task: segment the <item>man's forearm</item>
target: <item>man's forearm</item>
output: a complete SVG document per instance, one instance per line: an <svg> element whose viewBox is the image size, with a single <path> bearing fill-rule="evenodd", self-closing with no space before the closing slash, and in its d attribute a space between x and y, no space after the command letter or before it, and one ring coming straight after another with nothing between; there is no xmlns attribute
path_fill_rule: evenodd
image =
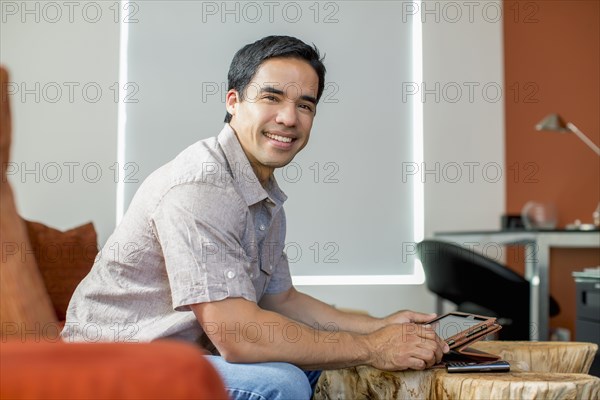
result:
<svg viewBox="0 0 600 400"><path fill-rule="evenodd" d="M229 362L250 363L276 361L292 363L306 369L332 369L358 365L369 364L371 352L364 336L356 333L341 331L326 331L312 328L304 323L299 323L277 313L261 309L242 299L231 301L231 313L235 318L213 322L205 317L211 314L209 303L202 319L201 325L224 358ZM219 315L223 315L226 310L220 305Z"/></svg>
<svg viewBox="0 0 600 400"><path fill-rule="evenodd" d="M391 323L368 334L339 330L327 331L313 328L303 322L295 321L277 312L266 310L260 307L256 303L240 298L228 298L224 300L192 305L191 307L204 330L226 361L242 363L269 362L288 362L306 369L331 369L361 365L368 365L385 370L420 369L428 367L441 360L444 351L448 351L448 347L435 333L430 327L412 323ZM357 321L360 329L372 326L368 317L359 315L340 319L342 329ZM320 304L298 297L297 300L308 307L322 308ZM297 313L292 315L300 320L311 313ZM325 308L333 314L325 314L335 316L340 311L330 308ZM285 307L297 303L291 297ZM272 307L273 301L267 301Z"/></svg>
<svg viewBox="0 0 600 400"><path fill-rule="evenodd" d="M284 297L276 298L260 304L265 306L269 309L284 315L292 319L320 329L329 330L345 331L363 334L368 334L385 326L384 320L364 314L345 312L337 309L308 295L293 289Z"/></svg>

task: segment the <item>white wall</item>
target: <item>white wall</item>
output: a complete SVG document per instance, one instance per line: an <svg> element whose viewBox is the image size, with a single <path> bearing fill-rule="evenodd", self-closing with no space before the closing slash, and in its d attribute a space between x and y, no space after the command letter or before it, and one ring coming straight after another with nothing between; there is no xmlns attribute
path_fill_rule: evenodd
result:
<svg viewBox="0 0 600 400"><path fill-rule="evenodd" d="M204 88L220 88L226 85L228 67L235 52L247 43L274 33L292 35L308 43L315 43L325 57L327 71L325 86L307 147L287 166L276 171L275 176L288 197L285 205L287 220L287 248L292 274L297 276L376 275L407 275L412 273L414 261L401 255L402 243L414 242L412 185L401 181L403 161L413 161L411 103L398 104L391 93L399 91L402 83L411 80L411 19L399 24L397 16L402 12L401 2L344 1L336 7L318 6L319 13L315 13L315 2L282 2L275 10L270 23L266 7L245 8L236 3L164 2L145 2L140 9L140 24L130 24L128 43L128 80L136 82L140 88L138 103L127 103L126 162L136 162L142 179L194 142L218 134L223 124L225 89L207 96ZM378 30L357 30L356 26L366 21L378 21ZM125 206L141 182L125 187ZM219 37L219 46L212 46L210 36Z"/></svg>
<svg viewBox="0 0 600 400"><path fill-rule="evenodd" d="M116 161L117 104L114 100L114 83L118 81L118 65L119 25L109 2L73 2L71 9L62 2L16 2L2 1L0 5L1 14L0 41L0 60L10 71L12 98L13 130L12 160L14 169L9 179L13 186L20 214L27 219L39 221L62 230L93 221L102 243L114 229L116 186L113 165Z"/></svg>
<svg viewBox="0 0 600 400"><path fill-rule="evenodd" d="M423 34L423 57L425 90L434 89L432 93L421 91L424 96L424 168L434 172L437 166L439 172L419 176L425 183L425 237L439 231L495 229L500 228L500 216L505 211L504 136L503 59L501 1L470 2L428 2L425 6L429 12L424 15Z"/></svg>
<svg viewBox="0 0 600 400"><path fill-rule="evenodd" d="M425 183L425 237L431 237L434 232L460 230L499 229L500 216L505 210L504 158L504 100L501 95L497 100L493 88L503 87L502 20L494 13L501 8L501 1L471 2L428 2L419 9L428 11L423 16L423 82L403 93L406 97L419 96L423 102L424 124L424 162L412 179L419 179ZM339 306L368 310L375 315L382 316L402 307L429 312L435 311L435 299L423 285L391 286L303 287L305 291ZM438 164L440 173L422 174L424 169L434 171ZM462 97L450 90L458 85L462 90ZM484 95L481 90L487 84L490 91ZM474 88L473 96L469 97L469 86ZM423 97L423 89L431 90ZM495 176L499 166L501 177ZM436 98L436 83L440 83ZM468 175L472 167L472 180ZM460 171L460 179L454 171ZM415 8L406 8L408 13Z"/></svg>
<svg viewBox="0 0 600 400"><path fill-rule="evenodd" d="M41 9L39 23L30 15L21 23L22 13L2 16L0 58L12 71L12 81L26 84L29 89L38 81L41 85L56 82L66 90L64 82L97 83L103 90L103 97L96 103L88 102L76 89L73 103L68 102L68 92L56 103L48 102L53 93L42 94L39 104L28 94L23 101L13 98L14 136L12 160L31 169L36 161L40 163L39 183L34 181L35 175L14 174L11 178L23 216L65 229L93 219L103 243L114 228L116 187L111 167L116 160L117 104L113 101L110 87L118 80L119 26L114 21L113 3L98 2L103 6L103 17L96 23L87 22L80 11L74 13L75 23L68 22L68 9L63 9L64 20L57 23L46 22ZM482 167L492 162L504 167L503 101L493 102L482 99L480 89L471 104L465 82L479 83L478 89L490 81L502 86L502 23L490 22L494 8L488 8L487 20L481 16L481 7L469 17L467 8L462 9L463 17L453 23L454 13L443 4L428 2L429 11L423 26L424 80L427 88L454 82L463 88L463 98L455 104L447 100L454 94L441 91L439 103L429 94L424 104L425 166L430 169L440 162L440 181L436 183L434 175L427 175L425 181L425 236L441 230L496 228L504 206L504 179L491 184L481 175ZM306 286L301 289L337 306L364 309L375 315L385 315L399 308L408 308L429 311L434 310L434 300L423 285L402 286ZM95 183L85 182L95 177L91 168L86 176L81 176L81 166L93 162L98 163L103 173L102 179ZM47 178L53 178L51 161L62 165L63 179L56 183L45 181L42 169L45 165ZM80 162L79 169L75 168L74 182L69 184L66 162ZM456 183L449 182L453 177L453 162L462 165L463 178ZM479 163L472 182L468 181L466 162ZM95 17L89 8L85 17ZM45 17L54 18L49 8Z"/></svg>

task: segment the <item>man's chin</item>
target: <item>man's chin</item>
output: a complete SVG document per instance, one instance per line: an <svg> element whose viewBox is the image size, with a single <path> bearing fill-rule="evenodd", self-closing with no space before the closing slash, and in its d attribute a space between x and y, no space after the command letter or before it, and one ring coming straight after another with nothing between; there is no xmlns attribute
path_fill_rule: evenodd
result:
<svg viewBox="0 0 600 400"><path fill-rule="evenodd" d="M271 172L276 169L284 167L289 164L290 164L292 160L286 160L276 161L270 160L268 161L261 161L260 164L254 166L255 172L256 172L260 175L262 175L261 170L267 170L265 169L271 170L268 172Z"/></svg>
<svg viewBox="0 0 600 400"><path fill-rule="evenodd" d="M260 163L266 167L275 169L284 167L291 163L295 157L296 153L290 157L291 154L284 155L275 153L276 154L270 154L266 155L261 159L259 158Z"/></svg>
<svg viewBox="0 0 600 400"><path fill-rule="evenodd" d="M263 164L270 168L276 169L278 168L282 168L286 166L292 162L293 160L293 158L289 160L279 161L273 161Z"/></svg>

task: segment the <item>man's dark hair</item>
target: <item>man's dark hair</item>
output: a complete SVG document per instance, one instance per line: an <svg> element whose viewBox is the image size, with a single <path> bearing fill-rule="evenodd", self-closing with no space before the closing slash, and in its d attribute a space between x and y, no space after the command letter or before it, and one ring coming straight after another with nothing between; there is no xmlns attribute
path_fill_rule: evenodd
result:
<svg viewBox="0 0 600 400"><path fill-rule="evenodd" d="M240 49L235 55L232 60L228 74L228 90L235 89L239 94L241 100L243 100L243 92L254 76L259 67L265 60L276 57L291 58L298 58L304 60L310 64L316 72L319 81L318 85L317 102L318 102L324 89L324 81L326 69L323 63L318 50L316 46L311 47L302 41L294 37L288 36L267 36L253 43L247 45ZM232 115L227 112L225 122L230 122Z"/></svg>

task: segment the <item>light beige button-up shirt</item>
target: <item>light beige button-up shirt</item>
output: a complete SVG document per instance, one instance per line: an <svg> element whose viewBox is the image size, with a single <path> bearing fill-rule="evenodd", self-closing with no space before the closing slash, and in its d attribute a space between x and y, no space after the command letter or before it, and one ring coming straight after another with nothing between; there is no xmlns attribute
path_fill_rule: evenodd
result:
<svg viewBox="0 0 600 400"><path fill-rule="evenodd" d="M142 184L133 199L122 221L99 254L90 273L76 289L68 308L65 327L61 335L64 341L147 341L168 337L194 341L203 333L189 305L220 300L230 297L241 297L257 303L263 295L283 292L292 286L287 258L284 252L286 225L283 203L287 198L272 177L265 190L259 182L250 165L232 128L227 123L218 136L200 141L187 148L174 159L151 174Z"/></svg>

